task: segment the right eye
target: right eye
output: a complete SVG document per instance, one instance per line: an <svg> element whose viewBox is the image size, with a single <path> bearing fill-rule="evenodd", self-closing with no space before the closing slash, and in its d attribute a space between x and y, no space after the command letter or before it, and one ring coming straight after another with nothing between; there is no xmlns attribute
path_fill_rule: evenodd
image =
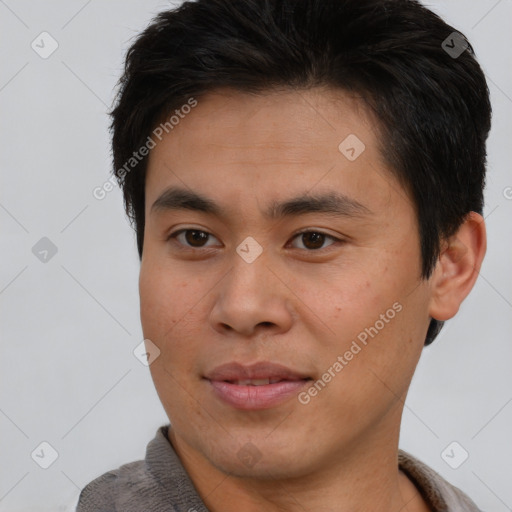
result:
<svg viewBox="0 0 512 512"><path fill-rule="evenodd" d="M186 228L175 231L167 236L167 241L172 239L176 240L178 244L183 246L187 249L199 249L205 247L212 247L210 246L205 246L204 243L211 237L215 238L212 234L205 231L191 228Z"/></svg>

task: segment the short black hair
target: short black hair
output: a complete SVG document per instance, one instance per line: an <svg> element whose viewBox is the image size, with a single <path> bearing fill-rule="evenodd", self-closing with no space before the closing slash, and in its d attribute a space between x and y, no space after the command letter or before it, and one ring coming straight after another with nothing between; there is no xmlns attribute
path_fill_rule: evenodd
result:
<svg viewBox="0 0 512 512"><path fill-rule="evenodd" d="M110 112L114 171L123 190L126 211L135 228L139 254L142 258L145 217L145 181L147 157L139 158L129 170L126 165L135 151L144 146L155 127L180 106L209 92L224 88L255 94L276 89L302 90L319 86L330 87L358 95L379 119L381 153L394 174L411 198L416 209L420 237L423 279L429 278L439 257L442 238L453 236L471 210L482 214L486 159L486 143L491 121L491 108L485 76L474 55L473 48L464 36L416 0L199 0L185 2L177 8L158 14L129 48L114 107ZM432 319L425 344L432 343L444 323Z"/></svg>

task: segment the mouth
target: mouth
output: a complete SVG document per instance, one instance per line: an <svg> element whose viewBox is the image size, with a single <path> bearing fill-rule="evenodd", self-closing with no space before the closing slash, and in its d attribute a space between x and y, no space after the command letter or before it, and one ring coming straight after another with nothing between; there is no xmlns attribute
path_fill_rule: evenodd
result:
<svg viewBox="0 0 512 512"><path fill-rule="evenodd" d="M214 395L218 399L224 404L241 410L253 410L268 409L279 405L296 395L313 379L304 373L278 364L267 362L262 362L248 366L237 363L231 363L217 367L211 372L206 374L205 379L209 384Z"/></svg>
<svg viewBox="0 0 512 512"><path fill-rule="evenodd" d="M272 378L264 378L262 379L254 379L232 380L227 380L223 381L228 383L240 386L260 386L279 383L279 382L283 382L288 381L288 379Z"/></svg>

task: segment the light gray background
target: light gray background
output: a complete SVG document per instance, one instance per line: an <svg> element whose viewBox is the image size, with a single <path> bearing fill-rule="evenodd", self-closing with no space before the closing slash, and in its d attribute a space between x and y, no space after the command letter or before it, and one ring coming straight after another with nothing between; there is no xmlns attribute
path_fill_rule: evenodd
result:
<svg viewBox="0 0 512 512"><path fill-rule="evenodd" d="M116 188L101 202L92 197L92 190L110 177L110 155L107 113L129 41L160 11L172 5L165 2L134 0L46 1L0 0L1 63L0 68L1 189L0 209L2 261L0 276L2 332L0 419L0 511L73 511L80 488L102 473L144 456L146 445L167 420L152 384L149 372L131 353L142 340L138 308L138 259L133 235L123 212L121 194ZM488 253L475 289L433 346L424 351L406 405L400 444L468 493L483 510L497 512L512 510L512 443L510 435L512 420L511 332L512 324L512 279L511 264L512 175L510 171L512 123L512 0L440 0L428 4L469 38L487 75L494 109L493 127L488 146L489 161L485 211L488 233ZM60 454L48 470L39 467L30 454L45 440ZM458 469L450 468L440 454L454 440L470 454ZM30 46L43 30L49 32L60 47L44 60ZM59 252L45 263L36 258L31 249L44 236L55 244ZM49 456L43 449L40 459Z"/></svg>

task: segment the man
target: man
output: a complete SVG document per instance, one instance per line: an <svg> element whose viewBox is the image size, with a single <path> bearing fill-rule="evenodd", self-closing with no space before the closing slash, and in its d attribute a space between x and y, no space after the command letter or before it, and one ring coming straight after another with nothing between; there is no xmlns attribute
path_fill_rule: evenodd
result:
<svg viewBox="0 0 512 512"><path fill-rule="evenodd" d="M141 318L152 379L170 421L148 446L146 458L100 476L82 491L77 511L346 511L478 511L475 503L411 455L397 449L405 397L424 345L433 342L444 321L453 317L475 283L487 246L482 215L485 160L491 110L484 76L465 37L414 0L200 0L160 14L130 48L112 121L115 172L123 188L127 212L135 226L141 263L140 280Z"/></svg>

